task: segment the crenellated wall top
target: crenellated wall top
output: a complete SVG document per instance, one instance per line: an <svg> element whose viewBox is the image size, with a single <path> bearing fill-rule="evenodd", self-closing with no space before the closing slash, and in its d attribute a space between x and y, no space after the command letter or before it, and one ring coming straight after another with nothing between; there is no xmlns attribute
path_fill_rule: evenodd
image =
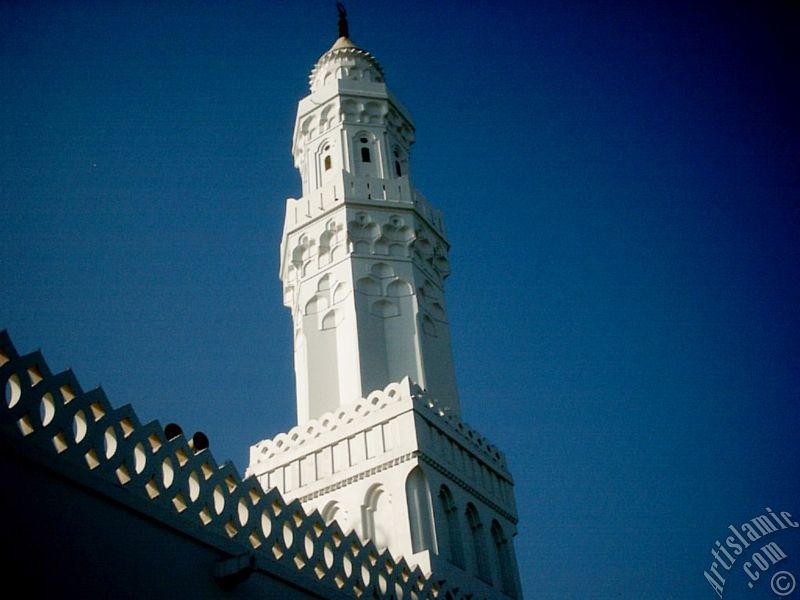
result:
<svg viewBox="0 0 800 600"><path fill-rule="evenodd" d="M52 374L40 352L19 356L6 331L0 331L0 385L5 389L5 401L0 408L0 437L20 452L58 467L60 472L82 480L95 477L113 484L111 488L150 505L173 527L191 536L200 528L204 533L204 540L217 539L220 548L237 543L257 567L260 561L276 562L297 573L297 584L322 585L351 597L380 597L390 588L398 597L427 599L446 598L464 599L475 597L462 587L457 588L410 567L404 559L395 560L388 551L379 551L372 542L363 544L354 532L345 534L335 522L327 526L317 511L307 514L298 500L287 503L276 489L264 491L254 477L243 479L230 462L219 466L200 435L187 440L176 426L163 427L156 421L142 425L130 405L114 409L100 388L84 392L72 371ZM412 389L406 381L381 394L378 405ZM214 577L225 576L215 570Z"/></svg>
<svg viewBox="0 0 800 600"><path fill-rule="evenodd" d="M326 413L319 418L297 426L270 439L261 441L251 447L249 470L260 463L271 463L279 459L281 455L297 450L313 440L331 434L360 421L377 412L385 411L402 403L421 412L437 426L445 430L482 458L509 477L507 464L503 453L475 430L456 416L449 413L407 376L399 382L389 384L385 389L374 391L365 398L341 407L334 412Z"/></svg>

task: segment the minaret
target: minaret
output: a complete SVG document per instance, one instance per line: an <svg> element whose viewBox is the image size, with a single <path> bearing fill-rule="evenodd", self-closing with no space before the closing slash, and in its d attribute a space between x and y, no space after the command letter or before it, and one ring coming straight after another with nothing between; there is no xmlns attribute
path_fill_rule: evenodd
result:
<svg viewBox="0 0 800 600"><path fill-rule="evenodd" d="M386 550L466 592L474 598L521 598L513 541L517 520L512 478L502 453L460 419L443 287L449 268L442 216L412 186L409 159L415 132L409 114L385 86L383 70L375 58L350 41L345 10L339 5L339 38L318 60L310 75L311 94L300 101L294 130L293 157L302 179L302 198L287 200L280 268L285 304L293 311L298 427L252 446L247 474L256 476L264 488L278 488L287 500L299 499L308 511L318 509L326 522L336 522L345 534L354 530L365 543L372 542L375 561Z"/></svg>
<svg viewBox="0 0 800 600"><path fill-rule="evenodd" d="M444 278L449 274L448 247L441 216L412 185L408 156L414 139L414 126L407 111L388 90L379 61L348 39L346 17L340 13L339 38L315 65L310 76L311 93L298 104L292 152L302 180L303 197L288 200L281 247L280 275L284 290L284 302L293 316L298 423L303 423L348 404L407 376L434 396L455 416L459 411L443 287Z"/></svg>

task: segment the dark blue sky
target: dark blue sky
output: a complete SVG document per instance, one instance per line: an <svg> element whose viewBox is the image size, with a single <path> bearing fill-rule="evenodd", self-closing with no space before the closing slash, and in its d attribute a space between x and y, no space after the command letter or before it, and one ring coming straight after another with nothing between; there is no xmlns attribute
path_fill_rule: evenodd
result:
<svg viewBox="0 0 800 600"><path fill-rule="evenodd" d="M799 13L774 2L747 9L733 4L657 3L434 3L350 0L351 38L382 61L390 88L410 110L418 130L411 163L416 186L446 215L453 271L446 288L463 416L506 453L516 479L520 523L516 546L527 598L716 598L702 575L713 559L708 552L730 523L742 523L769 507L800 515L800 317ZM0 178L3 220L0 254L0 327L8 328L21 353L41 348L54 371L72 367L86 389L101 383L113 404L132 403L142 420L178 421L189 432L205 430L218 460L232 459L244 472L249 445L294 425L294 389L289 312L282 306L277 266L285 197L301 193L289 150L297 101L307 93L307 72L335 38L334 2L3 3L0 7ZM770 598L768 581L746 590L739 572L725 598ZM781 533L798 550L784 564L800 577L800 544Z"/></svg>

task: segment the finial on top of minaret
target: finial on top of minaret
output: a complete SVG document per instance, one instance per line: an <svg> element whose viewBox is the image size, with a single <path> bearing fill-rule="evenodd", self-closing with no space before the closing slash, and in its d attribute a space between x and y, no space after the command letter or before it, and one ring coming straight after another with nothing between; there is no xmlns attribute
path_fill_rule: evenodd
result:
<svg viewBox="0 0 800 600"><path fill-rule="evenodd" d="M338 38L349 38L349 28L347 18L347 12L344 6L341 2L337 2L336 6L338 13Z"/></svg>

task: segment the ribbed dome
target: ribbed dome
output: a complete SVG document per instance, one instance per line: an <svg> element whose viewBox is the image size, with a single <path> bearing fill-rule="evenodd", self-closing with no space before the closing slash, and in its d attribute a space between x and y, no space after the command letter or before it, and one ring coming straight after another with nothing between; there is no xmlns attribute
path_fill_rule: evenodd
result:
<svg viewBox="0 0 800 600"><path fill-rule="evenodd" d="M359 48L347 37L339 37L328 51L320 57L310 73L309 80L311 91L316 91L332 78L337 79L362 80L374 82L384 82L383 69L377 60L368 52Z"/></svg>

